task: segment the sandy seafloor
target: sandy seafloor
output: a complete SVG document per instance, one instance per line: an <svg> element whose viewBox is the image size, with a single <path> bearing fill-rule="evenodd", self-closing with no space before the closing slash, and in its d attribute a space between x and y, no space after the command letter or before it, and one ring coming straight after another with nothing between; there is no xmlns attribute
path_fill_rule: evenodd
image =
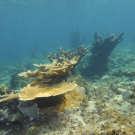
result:
<svg viewBox="0 0 135 135"><path fill-rule="evenodd" d="M75 81L80 86L85 88L86 99L84 99L79 107L69 108L66 109L62 112L58 113L51 110L43 114L41 114L39 119L37 122L36 120L30 121L28 117L20 113L14 105L17 105L17 101L11 101L7 103L1 103L0 107L0 135L45 135L135 135L135 47L131 48L125 47L125 49L114 50L109 59L108 68L109 66L109 71L105 73L102 77L96 77L92 79L89 78L85 79L78 73L69 77L71 81ZM1 70L0 75L1 76L0 81L1 84L9 85L10 75L14 72L16 67L6 66L2 67L1 65L0 70ZM30 61L35 62L36 61Z"/></svg>

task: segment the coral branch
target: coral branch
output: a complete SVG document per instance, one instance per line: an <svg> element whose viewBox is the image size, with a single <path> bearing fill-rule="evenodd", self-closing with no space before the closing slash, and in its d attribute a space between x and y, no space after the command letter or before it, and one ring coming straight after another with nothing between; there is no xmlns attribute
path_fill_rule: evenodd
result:
<svg viewBox="0 0 135 135"><path fill-rule="evenodd" d="M110 34L106 36L108 37L105 38L101 36L98 35L96 31L94 35L94 40L91 50L92 54L95 55L96 58L101 60L102 59L106 59L111 53L118 43L121 42L122 38L122 37L124 33L122 33L119 35L118 36L114 34Z"/></svg>

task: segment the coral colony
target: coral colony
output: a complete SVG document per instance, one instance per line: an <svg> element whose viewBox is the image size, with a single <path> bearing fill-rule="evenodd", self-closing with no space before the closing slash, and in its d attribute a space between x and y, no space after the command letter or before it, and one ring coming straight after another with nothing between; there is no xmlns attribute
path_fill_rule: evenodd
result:
<svg viewBox="0 0 135 135"><path fill-rule="evenodd" d="M2 129L0 133L27 135L31 134L36 135L40 134L45 135L135 135L135 83L134 79L135 73L134 69L135 63L134 64L135 59L134 55L126 53L126 54L121 53L121 55L113 54L111 57L111 54L115 48L122 40L124 33L118 35L114 34L107 34L106 36L102 36L95 32L94 36L94 40L91 48L77 45L81 43L81 38L79 33L71 33L71 40L70 45L74 48L78 48L74 51L70 50L65 51L59 48L57 53L51 53L45 56L49 59L50 63L38 64L34 64L35 70L21 70L27 72L18 72L20 69L11 76L10 85L16 87L8 88L3 84L0 85L0 115L1 115L0 119L1 129L5 122L6 124L3 131ZM15 92L14 88L21 89ZM129 70L130 66L134 70ZM115 69L113 62L117 67ZM26 79L28 83L25 83Z"/></svg>
<svg viewBox="0 0 135 135"><path fill-rule="evenodd" d="M29 84L25 87L21 89L19 93L13 93L4 95L0 101L1 102L17 98L19 99L19 103L18 107L22 113L23 113L28 116L32 119L37 119L38 121L39 116L39 112L41 109L41 112L47 108L51 108L57 111L61 111L66 107L70 107L76 105L76 103L72 105L75 99L77 103L78 102L82 100L85 96L83 92L81 92L82 89L74 82L68 82L67 77L68 79L68 74L78 63L88 50L88 48L84 48L83 46L80 46L74 53L70 50L66 51L66 52L61 49L61 48L57 50L60 51L56 54L51 54L47 55L47 56L51 62L51 64L39 64L41 65L34 64L38 69L34 71L30 71L24 72L19 74L19 76L26 78L34 78L34 80ZM72 96L79 98L71 98L73 99L67 98L72 95Z"/></svg>

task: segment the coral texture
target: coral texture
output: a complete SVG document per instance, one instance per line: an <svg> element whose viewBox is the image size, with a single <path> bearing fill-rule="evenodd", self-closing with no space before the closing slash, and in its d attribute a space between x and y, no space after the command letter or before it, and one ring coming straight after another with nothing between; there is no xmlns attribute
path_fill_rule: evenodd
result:
<svg viewBox="0 0 135 135"><path fill-rule="evenodd" d="M68 82L68 73L77 65L79 61L82 57L87 51L87 48L82 47L81 45L74 53L70 51L65 52L61 49L59 49L59 53L56 55L52 54L48 55L47 56L51 62L50 64L39 64L41 65L34 64L38 69L34 71L30 71L20 73L19 76L26 78L33 78L33 81L32 81L25 87L21 89L19 93L15 94L13 93L4 95L0 101L1 102L16 98L19 98L19 100L24 102L23 105L25 104L28 108L29 106L26 101L32 101L32 102L37 104L39 109L46 110L46 108L51 108L57 111L61 111L66 107L72 107L74 103L76 105L75 106L80 104L80 101L84 99L84 92L81 92L81 88L77 87L77 84L74 82ZM26 108L27 107L23 108L21 106L21 112L27 112ZM24 113L24 114L28 114L28 116L33 116L28 113ZM78 101L78 102L75 102L75 100ZM26 110L22 110L22 109L24 109Z"/></svg>
<svg viewBox="0 0 135 135"><path fill-rule="evenodd" d="M77 86L77 84L73 82L74 83L68 83L63 81L63 82L53 85L38 85L34 86L28 85L28 86L21 89L21 92L19 96L20 100L32 100L36 98L47 97L55 96L66 93L66 92L71 91Z"/></svg>

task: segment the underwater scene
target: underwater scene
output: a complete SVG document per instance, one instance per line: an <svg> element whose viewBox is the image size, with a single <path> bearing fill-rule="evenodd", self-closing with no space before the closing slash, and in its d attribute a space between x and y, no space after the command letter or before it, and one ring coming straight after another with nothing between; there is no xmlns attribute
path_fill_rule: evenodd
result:
<svg viewBox="0 0 135 135"><path fill-rule="evenodd" d="M0 135L135 135L135 16L135 0L0 0L0 88Z"/></svg>

